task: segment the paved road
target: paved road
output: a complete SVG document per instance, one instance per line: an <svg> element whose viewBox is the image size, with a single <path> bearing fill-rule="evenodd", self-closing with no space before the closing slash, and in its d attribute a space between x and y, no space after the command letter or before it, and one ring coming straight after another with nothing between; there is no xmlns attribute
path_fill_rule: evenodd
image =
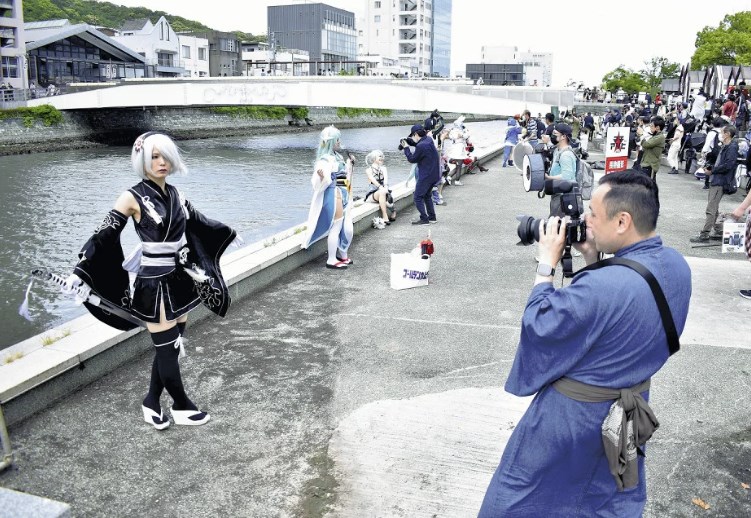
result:
<svg viewBox="0 0 751 518"><path fill-rule="evenodd" d="M350 253L357 263L346 272L323 269L323 258L301 268L252 298L233 306L226 320L211 319L189 329L189 357L182 363L189 393L213 414L212 423L197 429L173 427L160 434L141 421L139 406L148 382L150 352L10 430L18 463L0 476L2 486L70 503L76 516L212 516L474 517L507 438L528 403L501 391L515 350L520 316L534 278L534 248L516 247L516 214L544 215L548 202L523 191L519 174L495 161L488 172L465 178L465 186L446 188L447 206L438 207L439 224L430 226L435 247L429 287L403 291L388 288L389 253L412 250L428 229L408 224L415 211L402 213L392 226L356 237ZM662 210L658 230L666 243L687 255L693 271L694 295L682 349L653 380L652 403L661 423L648 451L649 500L646 517L751 516L750 494L740 483L751 483L751 411L748 400L751 371L751 302L737 296L737 289L751 287L751 267L741 255L721 255L717 247L691 248L688 242L704 221L705 191L687 175L660 175ZM730 211L744 194L738 193L721 205ZM711 505L705 512L690 502L696 496Z"/></svg>

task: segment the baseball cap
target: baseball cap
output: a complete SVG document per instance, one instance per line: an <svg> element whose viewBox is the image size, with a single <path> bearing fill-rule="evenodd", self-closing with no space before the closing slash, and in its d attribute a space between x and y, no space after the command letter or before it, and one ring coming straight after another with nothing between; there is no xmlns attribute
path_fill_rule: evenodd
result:
<svg viewBox="0 0 751 518"><path fill-rule="evenodd" d="M565 123L558 123L554 126L554 130L559 132L562 135L566 135L567 138L569 142L572 140L572 130L571 126Z"/></svg>

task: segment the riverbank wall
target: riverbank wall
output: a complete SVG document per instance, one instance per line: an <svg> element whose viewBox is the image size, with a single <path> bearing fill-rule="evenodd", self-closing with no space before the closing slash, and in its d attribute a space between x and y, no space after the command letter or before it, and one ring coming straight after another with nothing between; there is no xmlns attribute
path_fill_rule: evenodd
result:
<svg viewBox="0 0 751 518"><path fill-rule="evenodd" d="M110 145L130 145L138 135L147 131L163 131L178 140L213 138L247 135L305 131L321 128L332 124L340 128L409 125L422 122L428 114L422 112L406 111L353 111L343 113L336 108L324 107L308 109L306 117L296 118L289 114L281 118L263 118L244 115L241 110L226 110L231 113L222 113L214 108L169 108L148 107L141 109L74 110L63 112L62 123L46 126L40 120L29 125L20 117L0 120L0 155L5 155L92 148ZM448 113L443 116L447 124L461 115ZM467 121L490 120L467 115Z"/></svg>

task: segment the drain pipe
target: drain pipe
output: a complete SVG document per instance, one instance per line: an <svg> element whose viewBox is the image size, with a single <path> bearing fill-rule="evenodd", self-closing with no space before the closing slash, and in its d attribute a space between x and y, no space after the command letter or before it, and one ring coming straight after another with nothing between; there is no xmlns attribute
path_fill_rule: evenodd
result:
<svg viewBox="0 0 751 518"><path fill-rule="evenodd" d="M3 457L0 461L0 472L10 467L13 462L13 456L10 443L10 438L7 429L1 404L0 407L0 442L2 446Z"/></svg>

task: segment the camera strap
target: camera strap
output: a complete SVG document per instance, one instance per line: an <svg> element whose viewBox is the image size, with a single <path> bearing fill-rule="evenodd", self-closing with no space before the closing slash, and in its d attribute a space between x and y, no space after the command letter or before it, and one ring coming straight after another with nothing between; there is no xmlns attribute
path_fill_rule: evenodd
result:
<svg viewBox="0 0 751 518"><path fill-rule="evenodd" d="M628 267L640 274L646 280L652 292L658 307L666 334L669 350L669 354L672 355L680 349L679 339L672 315L667 301L663 292L658 282L651 272L639 262L633 260L622 258L613 257L599 261L577 271L576 274L586 271L596 270L605 267L613 265L619 265Z"/></svg>

